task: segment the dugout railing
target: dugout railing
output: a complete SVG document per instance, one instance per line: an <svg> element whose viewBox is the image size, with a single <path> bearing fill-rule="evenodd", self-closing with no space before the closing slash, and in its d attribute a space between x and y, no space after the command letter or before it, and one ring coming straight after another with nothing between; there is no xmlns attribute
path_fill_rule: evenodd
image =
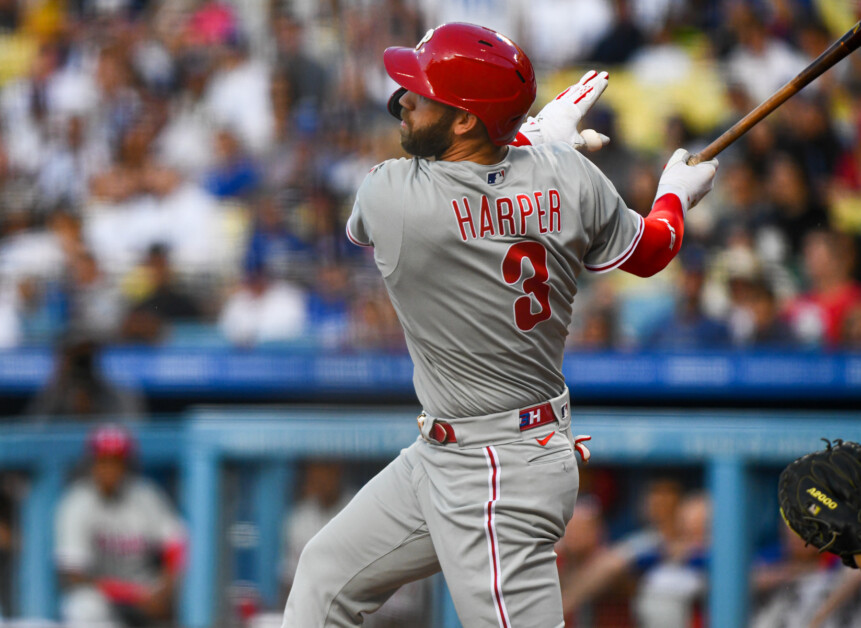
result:
<svg viewBox="0 0 861 628"><path fill-rule="evenodd" d="M279 528L290 502L284 498L294 479L295 461L312 457L386 461L417 437L413 409L281 409L273 410L233 409L196 410L179 423L144 423L134 427L142 466L149 468L161 466L178 468L180 475L179 505L188 522L191 545L180 605L181 623L187 628L207 628L218 625L217 579L223 468L231 462L253 466L253 511L258 533L253 577L265 601L277 599ZM855 413L670 411L622 410L589 410L574 415L575 432L592 434L593 464L643 466L702 465L713 504L712 547L721 549L712 553L709 569L709 625L731 628L745 626L748 609L749 567L752 553L751 476L754 467L780 467L801 454L821 447L820 437L861 440L861 415ZM52 560L53 515L70 470L79 462L87 427L62 424L5 427L0 433L0 470L19 469L31 475L30 489L21 503L21 545L16 592L21 616L29 618L56 617L57 593ZM434 626L449 628L459 625L447 596L439 595Z"/></svg>

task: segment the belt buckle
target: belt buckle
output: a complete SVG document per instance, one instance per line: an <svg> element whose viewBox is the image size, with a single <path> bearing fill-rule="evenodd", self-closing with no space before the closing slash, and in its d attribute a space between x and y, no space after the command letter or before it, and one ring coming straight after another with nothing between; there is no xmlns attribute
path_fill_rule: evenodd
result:
<svg viewBox="0 0 861 628"><path fill-rule="evenodd" d="M519 428L521 432L549 424L554 423L558 421L551 403L546 402L541 404L523 409L519 411Z"/></svg>

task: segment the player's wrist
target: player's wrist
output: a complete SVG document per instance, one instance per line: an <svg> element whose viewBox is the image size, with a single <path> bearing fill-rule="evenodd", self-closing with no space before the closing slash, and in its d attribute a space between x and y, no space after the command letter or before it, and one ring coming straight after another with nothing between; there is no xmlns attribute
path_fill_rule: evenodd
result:
<svg viewBox="0 0 861 628"><path fill-rule="evenodd" d="M661 198L667 194L671 194L677 197L681 205L683 217L685 217L687 212L691 206L691 196L682 186L671 183L659 183L654 201L652 206L654 207Z"/></svg>

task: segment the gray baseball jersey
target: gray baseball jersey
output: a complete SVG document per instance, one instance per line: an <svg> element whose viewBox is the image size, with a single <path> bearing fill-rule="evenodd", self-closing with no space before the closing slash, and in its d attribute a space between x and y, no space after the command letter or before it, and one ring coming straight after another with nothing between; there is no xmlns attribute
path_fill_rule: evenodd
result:
<svg viewBox="0 0 861 628"><path fill-rule="evenodd" d="M573 512L579 479L571 435L568 392L561 372L564 343L579 275L584 268L601 272L621 265L633 251L642 233L643 220L623 204L612 185L594 166L569 146L553 145L509 149L505 160L492 166L420 159L388 161L373 169L360 188L347 234L356 243L371 246L403 328L415 367L415 388L425 411L419 421L422 436L381 472L304 548L284 616L283 628L358 626L402 584L442 570L462 624L471 628L564 627L554 548Z"/></svg>
<svg viewBox="0 0 861 628"><path fill-rule="evenodd" d="M96 578L113 578L141 584L151 584L161 575L152 558L154 551L158 551L167 543L184 540L184 527L164 494L152 483L140 478L130 478L116 499L107 500L101 494L89 478L78 481L71 487L59 505L55 526L56 533L55 554L59 569L84 572Z"/></svg>
<svg viewBox="0 0 861 628"><path fill-rule="evenodd" d="M429 413L443 417L475 416L516 407L554 397L565 387L561 368L578 276L585 269L601 272L617 267L631 254L643 230L643 219L626 206L608 179L589 161L568 145L557 143L536 147L511 148L503 162L489 167L475 163L401 159L386 161L371 171L360 188L348 226L348 236L356 243L374 246L374 256L400 320L415 367L414 381L418 399Z"/></svg>

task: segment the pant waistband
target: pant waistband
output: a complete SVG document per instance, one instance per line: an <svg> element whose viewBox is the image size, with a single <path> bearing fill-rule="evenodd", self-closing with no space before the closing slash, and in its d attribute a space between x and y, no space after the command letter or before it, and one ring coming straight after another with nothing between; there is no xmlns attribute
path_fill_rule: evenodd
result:
<svg viewBox="0 0 861 628"><path fill-rule="evenodd" d="M544 402L521 408L480 416L453 418L434 417L424 412L417 418L422 437L433 444L443 445L456 443L459 447L464 448L519 441L531 437L531 430L555 424L560 431L570 428L570 403L569 392L566 386L563 393Z"/></svg>

